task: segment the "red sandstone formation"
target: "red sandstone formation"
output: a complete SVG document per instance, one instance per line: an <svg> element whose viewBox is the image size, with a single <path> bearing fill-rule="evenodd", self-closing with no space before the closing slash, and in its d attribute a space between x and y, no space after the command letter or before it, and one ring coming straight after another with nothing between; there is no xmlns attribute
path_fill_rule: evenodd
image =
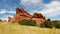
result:
<svg viewBox="0 0 60 34"><path fill-rule="evenodd" d="M34 13L33 16L28 13L22 8L16 8L16 13L14 17L13 18L9 17L8 18L10 22L17 22L18 24L18 22L23 20L26 19L31 19L36 21L36 25L38 25L38 26L43 22L45 21L45 16L44 16L40 13Z"/></svg>
<svg viewBox="0 0 60 34"><path fill-rule="evenodd" d="M33 16L28 13L22 8L16 8L16 15L12 18L8 17L10 22L18 22L28 18L33 18L31 17Z"/></svg>
<svg viewBox="0 0 60 34"><path fill-rule="evenodd" d="M23 15L21 16L26 16L30 18L33 18L31 17L33 16L28 13L22 8L16 8L16 14Z"/></svg>
<svg viewBox="0 0 60 34"><path fill-rule="evenodd" d="M40 18L45 19L45 15L44 17L41 13L34 13L33 16L33 18Z"/></svg>
<svg viewBox="0 0 60 34"><path fill-rule="evenodd" d="M34 13L33 16L33 20L37 21L36 22L37 27L38 26L45 21L46 17L45 19L45 15L44 17L41 13Z"/></svg>

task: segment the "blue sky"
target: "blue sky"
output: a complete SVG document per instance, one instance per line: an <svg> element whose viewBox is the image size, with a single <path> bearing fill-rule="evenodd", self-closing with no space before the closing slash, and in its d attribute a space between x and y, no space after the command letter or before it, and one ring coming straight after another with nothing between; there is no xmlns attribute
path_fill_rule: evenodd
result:
<svg viewBox="0 0 60 34"><path fill-rule="evenodd" d="M13 16L16 12L15 8L16 10L16 7L24 8L28 13L32 14L36 12L38 13L42 13L45 17L46 15L46 18L49 18L53 20L60 20L60 0L0 0L0 19L7 20L8 18L8 16L13 17Z"/></svg>

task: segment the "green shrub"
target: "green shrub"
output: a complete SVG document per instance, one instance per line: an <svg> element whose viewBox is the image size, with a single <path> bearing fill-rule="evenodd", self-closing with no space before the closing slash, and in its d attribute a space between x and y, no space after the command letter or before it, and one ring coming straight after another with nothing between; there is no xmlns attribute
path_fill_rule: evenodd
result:
<svg viewBox="0 0 60 34"><path fill-rule="evenodd" d="M60 21L56 20L58 21L54 20L56 21L50 21L46 20L45 22L40 25L40 27L46 28L44 27L50 28L55 27L56 28L60 28Z"/></svg>
<svg viewBox="0 0 60 34"><path fill-rule="evenodd" d="M40 27L45 28L45 26L43 22L41 25L40 23Z"/></svg>
<svg viewBox="0 0 60 34"><path fill-rule="evenodd" d="M33 20L29 19L30 20L23 20L19 22L19 24L24 25L35 26L36 24L37 23Z"/></svg>
<svg viewBox="0 0 60 34"><path fill-rule="evenodd" d="M1 18L0 20L1 22Z"/></svg>
<svg viewBox="0 0 60 34"><path fill-rule="evenodd" d="M53 26L56 28L60 28L60 21L52 21Z"/></svg>
<svg viewBox="0 0 60 34"><path fill-rule="evenodd" d="M55 28L60 28L60 24L56 24Z"/></svg>
<svg viewBox="0 0 60 34"><path fill-rule="evenodd" d="M51 22L47 20L45 22L40 25L40 27L52 28L53 27Z"/></svg>

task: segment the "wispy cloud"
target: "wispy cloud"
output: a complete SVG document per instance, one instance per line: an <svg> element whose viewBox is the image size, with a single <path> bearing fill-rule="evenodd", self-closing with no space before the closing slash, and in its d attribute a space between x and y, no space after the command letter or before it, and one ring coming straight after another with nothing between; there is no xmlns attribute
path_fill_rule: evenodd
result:
<svg viewBox="0 0 60 34"><path fill-rule="evenodd" d="M16 12L12 10L10 11L9 11L6 9L1 9L0 12L0 14L9 13L14 13L15 15Z"/></svg>
<svg viewBox="0 0 60 34"><path fill-rule="evenodd" d="M2 14L6 13L6 10L5 9L1 9L0 12L0 14Z"/></svg>
<svg viewBox="0 0 60 34"><path fill-rule="evenodd" d="M45 6L45 10L44 8L41 12L47 15L52 16L56 16L60 15L60 2L56 1L52 1L50 4L46 4Z"/></svg>
<svg viewBox="0 0 60 34"><path fill-rule="evenodd" d="M55 17L59 15L60 15L60 2L58 1L53 1L49 4L47 4L46 3L45 8L42 12L44 11L44 13L48 15L49 14L51 16L55 16Z"/></svg>
<svg viewBox="0 0 60 34"><path fill-rule="evenodd" d="M34 5L39 4L43 1L41 0L21 0L21 4L26 5L31 5L29 4L33 5L32 4Z"/></svg>
<svg viewBox="0 0 60 34"><path fill-rule="evenodd" d="M41 0L21 0L20 3L22 6L27 7L24 9L31 10L30 12L33 10L39 10L43 8L41 7L44 7L43 1Z"/></svg>
<svg viewBox="0 0 60 34"><path fill-rule="evenodd" d="M34 11L33 10L31 14L36 13L34 12L42 13L48 18L51 18L52 20L56 19L60 19L59 16L60 18L59 14L60 16L60 2L58 1L52 1L48 4L44 4L44 9L43 9L39 11L36 10Z"/></svg>

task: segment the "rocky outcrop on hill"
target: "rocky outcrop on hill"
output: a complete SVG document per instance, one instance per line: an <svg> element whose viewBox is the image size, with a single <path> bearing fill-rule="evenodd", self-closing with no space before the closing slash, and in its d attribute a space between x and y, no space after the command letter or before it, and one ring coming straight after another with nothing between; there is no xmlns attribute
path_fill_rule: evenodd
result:
<svg viewBox="0 0 60 34"><path fill-rule="evenodd" d="M31 17L33 16L28 13L22 8L16 8L16 13L14 17L13 18L9 17L8 18L10 22L18 22L23 20L26 19L33 18Z"/></svg>
<svg viewBox="0 0 60 34"><path fill-rule="evenodd" d="M33 20L37 21L36 22L36 26L37 24L38 26L43 22L46 20L45 16L44 16L40 13L34 13L33 16Z"/></svg>
<svg viewBox="0 0 60 34"><path fill-rule="evenodd" d="M28 13L22 8L16 8L16 14L18 14L24 16L31 18L33 18L31 17L33 16Z"/></svg>
<svg viewBox="0 0 60 34"><path fill-rule="evenodd" d="M45 19L45 15L44 17L41 13L34 13L33 16L33 18L40 18Z"/></svg>
<svg viewBox="0 0 60 34"><path fill-rule="evenodd" d="M36 25L40 25L40 23L44 22L46 18L45 19L45 15L44 17L41 13L35 13L32 15L28 13L27 14L27 10L26 12L23 8L16 8L16 13L13 18L9 17L8 18L9 23L10 22L14 22L18 23L18 22L23 20L26 19L31 19L36 21Z"/></svg>

